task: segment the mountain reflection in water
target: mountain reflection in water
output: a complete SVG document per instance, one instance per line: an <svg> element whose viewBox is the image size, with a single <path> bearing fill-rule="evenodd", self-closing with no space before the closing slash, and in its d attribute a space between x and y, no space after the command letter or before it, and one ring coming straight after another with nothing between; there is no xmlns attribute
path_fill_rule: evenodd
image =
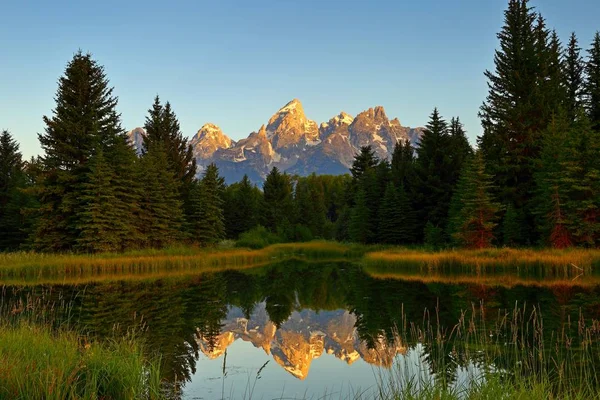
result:
<svg viewBox="0 0 600 400"><path fill-rule="evenodd" d="M321 394L322 388L335 383L375 385L376 370L391 371L398 360L409 359L427 369L427 376L448 376L448 382L459 381L466 371L474 369L471 359L460 359L461 348L450 349L427 345L419 339L420 329L430 323L433 331L450 332L460 319L473 314L492 325L503 311L522 307L524 315L534 307L541 309L544 317L543 327L549 339L554 331L576 336L577 324L569 321L600 319L600 286L571 284L564 281L541 285L516 284L509 286L493 285L484 279L481 284L475 279L438 282L425 279L420 282L411 271L410 280L403 280L401 273L376 279L359 265L346 262L306 262L290 260L251 270L221 272L150 280L101 282L84 285L5 286L2 295L2 310L29 309L22 304L31 303L41 310L44 321L59 324L66 321L73 327L101 338L109 338L135 328L142 335L149 353L161 355L163 379L182 389L185 398L214 389L216 380L223 378L221 371L230 372L245 365L255 373L269 360L268 366L262 373L261 388L254 395L259 398L267 393L264 389L283 382L290 391L296 386L301 398L303 392ZM451 357L454 370L444 370L436 360ZM397 334L408 331L417 333L409 337ZM221 397L215 393L202 398Z"/></svg>
<svg viewBox="0 0 600 400"><path fill-rule="evenodd" d="M360 358L369 364L380 367L390 368L396 355L406 353L406 347L403 346L399 337L389 340L382 335L368 345L365 341L360 339L356 327L357 318L347 310L323 311L319 313L309 309L292 312L289 318L278 328L269 320L265 302L261 302L255 308L249 319L245 318L240 308L232 307L223 321L221 333L215 337L206 337L199 333L198 342L201 351L210 359L221 357L232 343L238 339L252 343L257 348L272 356L274 361L295 377L302 380L307 377L312 360L319 357L325 352L331 354L350 365Z"/></svg>

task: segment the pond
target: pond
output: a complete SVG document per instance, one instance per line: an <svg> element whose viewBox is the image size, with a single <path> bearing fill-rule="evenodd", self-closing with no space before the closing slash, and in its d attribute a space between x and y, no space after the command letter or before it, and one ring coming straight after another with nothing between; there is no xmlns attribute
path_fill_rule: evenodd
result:
<svg viewBox="0 0 600 400"><path fill-rule="evenodd" d="M600 287L593 276L562 276L554 280L540 278L536 271L494 285L481 272L443 275L439 270L437 279L417 270L380 274L360 264L345 261L323 262L288 260L257 268L140 280L114 281L72 285L5 286L2 293L2 310L12 316L34 311L37 318L57 324L65 323L103 339L133 331L144 338L148 353L161 356L164 378L173 396L187 399L282 398L367 398L403 379L417 384L442 379L449 386L464 386L482 379L484 370L511 371L522 356L506 349L512 344L521 349L531 346L544 354L563 339L598 334L594 324L600 317ZM580 362L568 354L569 362ZM600 367L600 361L593 358L592 363ZM600 352L590 352L597 359Z"/></svg>

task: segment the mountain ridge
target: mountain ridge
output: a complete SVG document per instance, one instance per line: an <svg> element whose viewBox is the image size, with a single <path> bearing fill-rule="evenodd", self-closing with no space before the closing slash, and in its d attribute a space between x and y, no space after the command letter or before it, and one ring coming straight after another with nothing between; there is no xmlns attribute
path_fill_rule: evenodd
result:
<svg viewBox="0 0 600 400"><path fill-rule="evenodd" d="M398 118L389 119L383 107L378 106L362 111L354 117L346 112L342 111L328 121L320 124L306 117L301 101L294 98L272 115L266 123L245 138L235 141L225 134L217 124L211 123L204 124L189 141L197 161L199 176L210 162L216 164L228 184L238 181L246 174L254 183L261 183L273 167L292 174L307 175L312 173L337 175L347 173L356 153L360 152L360 147L370 145L380 159L390 159L396 142L408 140L413 146L417 146L424 128L403 127ZM136 128L128 132L131 143L139 150L144 132L142 128Z"/></svg>

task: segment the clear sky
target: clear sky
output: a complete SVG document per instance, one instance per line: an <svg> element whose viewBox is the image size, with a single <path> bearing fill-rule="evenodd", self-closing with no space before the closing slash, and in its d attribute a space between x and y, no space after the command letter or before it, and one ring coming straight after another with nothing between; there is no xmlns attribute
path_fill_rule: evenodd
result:
<svg viewBox="0 0 600 400"><path fill-rule="evenodd" d="M240 139L267 122L268 118L289 100L299 97L309 118L322 123L343 110L354 115L367 108L382 104L390 118L398 117L405 126L423 125L435 105L444 117L461 116L472 142L481 130L477 113L487 91L483 71L493 67L493 55L507 0L369 0L183 1L28 1L4 0L0 6L0 128L10 130L19 142L26 158L40 152L36 133L43 131L42 115L51 115L58 78L77 49L92 53L105 68L119 101L124 127L130 129L141 125L155 95L170 101L179 118L184 135L191 137L206 122L217 123L232 139ZM571 31L577 31L582 47L587 48L596 30L600 29L600 0L532 0L530 4L539 9L565 42Z"/></svg>

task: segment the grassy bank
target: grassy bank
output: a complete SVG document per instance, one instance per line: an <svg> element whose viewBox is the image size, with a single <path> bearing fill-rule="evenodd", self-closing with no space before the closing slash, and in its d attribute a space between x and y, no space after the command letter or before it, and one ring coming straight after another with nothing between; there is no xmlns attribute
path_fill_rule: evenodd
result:
<svg viewBox="0 0 600 400"><path fill-rule="evenodd" d="M458 279L480 283L493 283L511 285L524 282L563 282L585 278L588 284L597 283L589 281L592 271L600 267L600 250L573 249L569 250L533 249L444 250L436 251L376 246L353 245L321 241L278 244L255 250L243 248L212 248L176 247L160 250L146 250L129 252L121 254L46 254L26 252L0 254L0 283L8 284L29 283L81 283L119 279L154 279L166 276L182 276L201 272L256 268L274 262L288 259L317 260L342 260L359 261L371 275L382 278L425 279L436 281Z"/></svg>
<svg viewBox="0 0 600 400"><path fill-rule="evenodd" d="M8 253L0 254L0 282L5 284L22 282L43 283L75 282L80 283L113 279L140 279L174 275L232 269L256 268L277 260L299 258L306 260L321 259L355 258L352 248L335 243L325 242L278 244L259 250L254 250L239 248L208 248L178 247L161 250L149 250L129 252L121 254L48 254L29 252Z"/></svg>
<svg viewBox="0 0 600 400"><path fill-rule="evenodd" d="M6 325L0 326L0 399L134 399L143 398L156 399L161 398L161 388L158 365L145 359L139 346L134 339L127 338L100 343L89 342L87 338L65 330L54 331L42 326L26 323L22 323L15 326Z"/></svg>

